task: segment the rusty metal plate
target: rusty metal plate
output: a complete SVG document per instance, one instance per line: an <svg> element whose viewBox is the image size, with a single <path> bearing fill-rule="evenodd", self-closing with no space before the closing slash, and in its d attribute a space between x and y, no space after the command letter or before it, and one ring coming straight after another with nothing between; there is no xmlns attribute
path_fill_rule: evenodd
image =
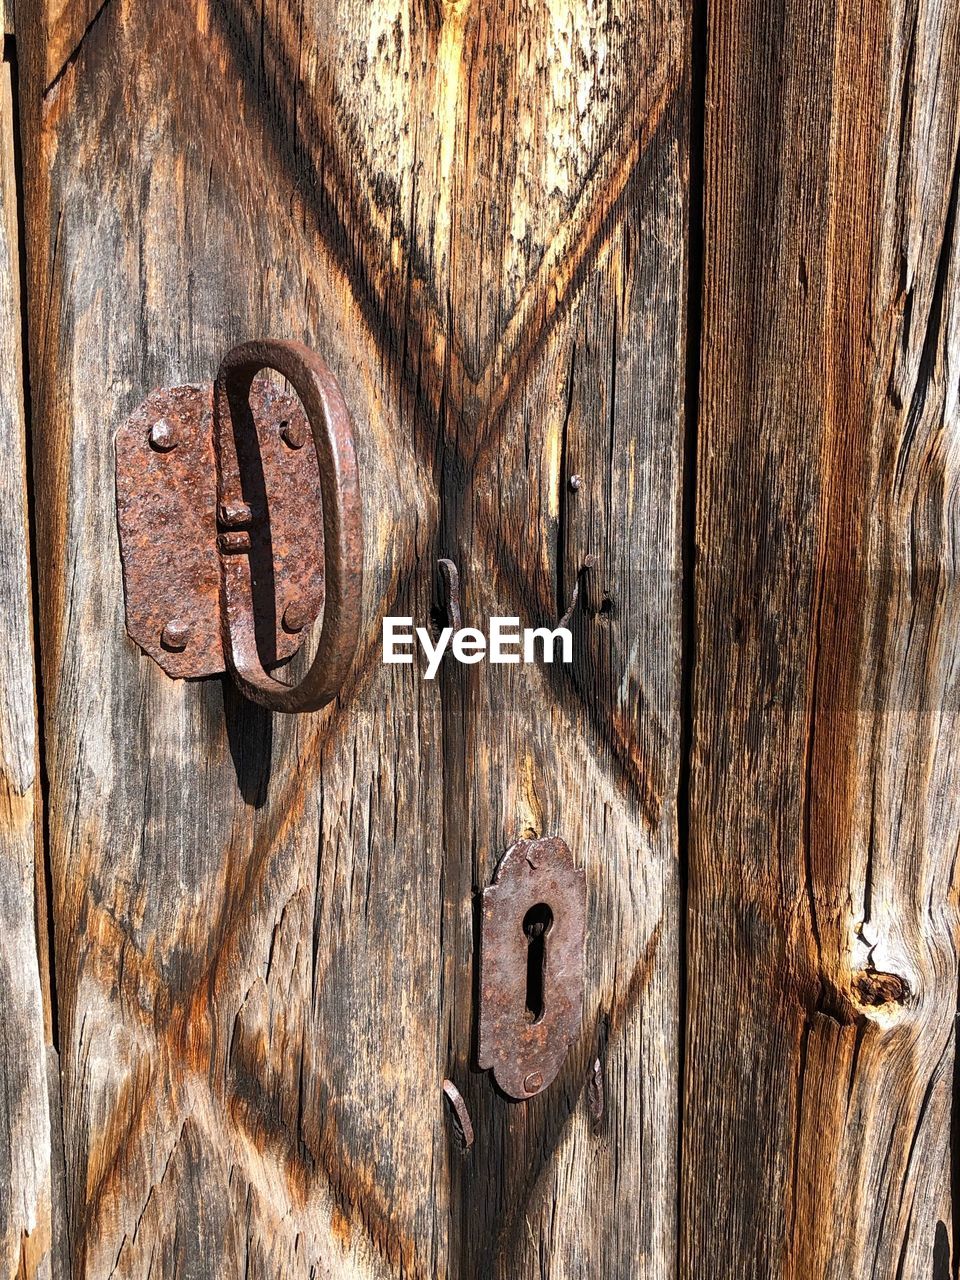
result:
<svg viewBox="0 0 960 1280"><path fill-rule="evenodd" d="M172 677L203 677L226 670L221 633L220 595L221 579L217 502L217 475L213 441L212 383L152 391L120 428L115 439L117 505L128 633L137 644ZM291 657L299 648L324 602L324 567L320 475L310 429L298 400L265 379L255 381L248 401L257 432L248 432L249 446L240 460L247 517L243 522L257 605L257 644L265 667Z"/></svg>
<svg viewBox="0 0 960 1280"><path fill-rule="evenodd" d="M582 1017L586 887L584 871L575 866L569 847L557 836L517 842L505 853L496 870L493 882L482 894L480 953L479 1067L492 1070L497 1085L512 1098L523 1099L535 1096L549 1085L559 1072L569 1047L579 1032Z"/></svg>

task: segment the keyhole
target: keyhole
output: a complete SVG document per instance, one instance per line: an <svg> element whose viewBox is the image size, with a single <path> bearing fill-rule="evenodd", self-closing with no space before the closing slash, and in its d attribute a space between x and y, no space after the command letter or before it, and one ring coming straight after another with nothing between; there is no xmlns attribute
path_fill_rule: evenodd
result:
<svg viewBox="0 0 960 1280"><path fill-rule="evenodd" d="M546 938L553 924L553 913L546 903L538 903L530 908L524 916L522 928L527 940L526 1011L527 1022L536 1023L543 1017L546 955Z"/></svg>

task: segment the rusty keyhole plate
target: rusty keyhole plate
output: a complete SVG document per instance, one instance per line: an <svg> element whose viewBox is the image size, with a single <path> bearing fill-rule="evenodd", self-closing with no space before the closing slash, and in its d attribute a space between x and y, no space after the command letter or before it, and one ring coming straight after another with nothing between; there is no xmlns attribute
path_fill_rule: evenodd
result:
<svg viewBox="0 0 960 1280"><path fill-rule="evenodd" d="M212 383L152 391L120 428L115 439L117 504L128 634L172 677L203 677L226 670L221 634L219 561L216 461L214 457ZM239 460L244 501L250 510L243 527L248 534L259 652L265 666L290 658L300 647L324 602L324 564L319 465L308 424L299 401L262 376L253 383L248 403L257 432L244 432Z"/></svg>
<svg viewBox="0 0 960 1280"><path fill-rule="evenodd" d="M569 1047L578 1034L582 1018L586 888L584 871L576 867L569 847L557 836L515 842L500 860L491 885L482 894L480 953L479 1067L491 1070L499 1087L512 1098L525 1099L540 1093L558 1074Z"/></svg>

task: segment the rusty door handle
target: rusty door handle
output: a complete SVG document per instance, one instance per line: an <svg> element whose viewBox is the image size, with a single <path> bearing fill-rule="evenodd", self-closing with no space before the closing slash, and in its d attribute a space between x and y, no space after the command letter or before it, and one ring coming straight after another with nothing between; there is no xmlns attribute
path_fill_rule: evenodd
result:
<svg viewBox="0 0 960 1280"><path fill-rule="evenodd" d="M322 358L302 344L290 341L260 340L235 346L223 359L214 386L214 441L217 460L219 512L228 513L245 507L235 438L249 416L236 411L246 405L254 377L265 368L283 375L298 394L311 430L319 464L322 505L325 598L321 633L311 668L297 685L284 684L265 670L257 648L251 560L221 542L223 647L227 664L244 695L271 710L290 712L316 710L330 702L341 688L356 651L360 625L363 542L358 468L349 415L338 382Z"/></svg>
<svg viewBox="0 0 960 1280"><path fill-rule="evenodd" d="M172 677L199 677L229 670L245 696L270 709L287 712L315 710L331 702L344 682L357 648L361 608L363 543L359 476L350 418L340 387L324 359L302 344L293 341L261 340L236 345L223 358L215 382L152 391L118 431L115 442L118 521L123 565L127 630L136 643ZM323 621L315 655L307 674L295 685L284 684L266 668L293 655L322 607ZM265 369L280 373L297 393L299 400L256 376ZM312 436L315 449L302 448Z"/></svg>

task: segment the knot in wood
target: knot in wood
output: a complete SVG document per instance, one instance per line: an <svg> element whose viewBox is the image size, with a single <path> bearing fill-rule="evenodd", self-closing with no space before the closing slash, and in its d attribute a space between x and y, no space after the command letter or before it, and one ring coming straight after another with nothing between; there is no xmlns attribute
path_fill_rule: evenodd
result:
<svg viewBox="0 0 960 1280"><path fill-rule="evenodd" d="M861 1006L878 1007L893 1004L902 1005L910 997L910 987L906 979L897 974L872 970L863 970L854 976L853 987L856 998Z"/></svg>

